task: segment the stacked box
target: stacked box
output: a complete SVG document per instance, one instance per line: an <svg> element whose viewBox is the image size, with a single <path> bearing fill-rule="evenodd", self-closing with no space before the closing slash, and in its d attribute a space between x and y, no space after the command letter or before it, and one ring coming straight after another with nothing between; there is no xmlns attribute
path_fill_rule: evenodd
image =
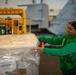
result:
<svg viewBox="0 0 76 75"><path fill-rule="evenodd" d="M30 34L13 35L1 35L0 38L0 74L3 75L39 75L38 69L39 61L39 56L36 50L37 46L38 40L35 35L30 33Z"/></svg>

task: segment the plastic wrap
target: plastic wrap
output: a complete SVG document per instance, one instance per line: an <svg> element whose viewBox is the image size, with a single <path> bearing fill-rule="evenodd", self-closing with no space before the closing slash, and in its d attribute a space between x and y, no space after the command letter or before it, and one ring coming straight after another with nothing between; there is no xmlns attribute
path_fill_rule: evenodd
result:
<svg viewBox="0 0 76 75"><path fill-rule="evenodd" d="M39 60L40 58L37 52L36 51L37 43L38 41L36 37L34 36L36 35L30 34L26 35L26 36L32 38L28 40L28 37L27 40L30 41L28 46L26 40L22 39L25 37L25 35L14 35L16 36L12 35L11 36L7 35L8 37L8 38L12 36L14 37L11 38L10 39L8 44L7 45L6 43L8 42L3 43L3 41L7 41L8 40L5 35L4 37L3 35L3 39L1 35L1 43L0 44L2 43L5 44L0 47L0 75L39 75L39 67L38 69L39 64ZM18 41L19 43L20 41L25 43L24 44L20 43L22 44L16 43L15 43L14 42L15 42ZM14 38L16 41L11 41L13 40L11 39ZM19 38L17 37L22 38L21 40L17 39ZM34 39L35 42L34 43L32 42ZM12 43L10 46L9 44L10 43ZM32 37L33 38L30 37L31 35ZM19 44L19 46L15 46L18 45ZM21 37L23 36L23 38ZM31 42L32 44L30 44ZM26 43L26 47L25 45ZM33 44L33 46L31 45ZM13 46L13 43L14 44Z"/></svg>

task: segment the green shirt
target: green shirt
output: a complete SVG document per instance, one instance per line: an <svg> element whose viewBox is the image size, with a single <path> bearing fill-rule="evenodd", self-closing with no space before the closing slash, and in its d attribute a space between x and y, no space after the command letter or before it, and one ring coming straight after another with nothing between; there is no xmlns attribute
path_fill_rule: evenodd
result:
<svg viewBox="0 0 76 75"><path fill-rule="evenodd" d="M76 36L72 37L72 38L65 34L66 35L64 35L57 37L53 38L55 37L47 38L43 36L42 35L39 39L42 43L42 41L46 43L48 43L52 45L61 45L61 47L59 48L44 48L44 53L50 56L60 56L60 66L63 73L64 74L66 74L76 69L75 66L76 68L76 53L75 55L76 51Z"/></svg>

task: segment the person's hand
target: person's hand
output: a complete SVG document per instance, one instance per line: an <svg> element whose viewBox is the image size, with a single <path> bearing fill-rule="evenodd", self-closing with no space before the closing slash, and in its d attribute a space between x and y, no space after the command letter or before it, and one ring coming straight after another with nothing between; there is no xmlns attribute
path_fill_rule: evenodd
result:
<svg viewBox="0 0 76 75"><path fill-rule="evenodd" d="M39 54L43 53L43 51L44 49L40 47L37 47L37 51Z"/></svg>

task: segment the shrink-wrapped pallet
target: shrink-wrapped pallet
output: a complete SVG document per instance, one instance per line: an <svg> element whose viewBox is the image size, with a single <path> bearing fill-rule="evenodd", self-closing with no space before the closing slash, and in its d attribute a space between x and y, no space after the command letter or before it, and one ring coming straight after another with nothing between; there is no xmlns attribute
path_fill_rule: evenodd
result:
<svg viewBox="0 0 76 75"><path fill-rule="evenodd" d="M36 50L37 46L38 40L34 34L30 33L30 34L13 35L1 35L0 38L0 74L3 75L38 75L39 71L38 73L39 57L39 56Z"/></svg>

